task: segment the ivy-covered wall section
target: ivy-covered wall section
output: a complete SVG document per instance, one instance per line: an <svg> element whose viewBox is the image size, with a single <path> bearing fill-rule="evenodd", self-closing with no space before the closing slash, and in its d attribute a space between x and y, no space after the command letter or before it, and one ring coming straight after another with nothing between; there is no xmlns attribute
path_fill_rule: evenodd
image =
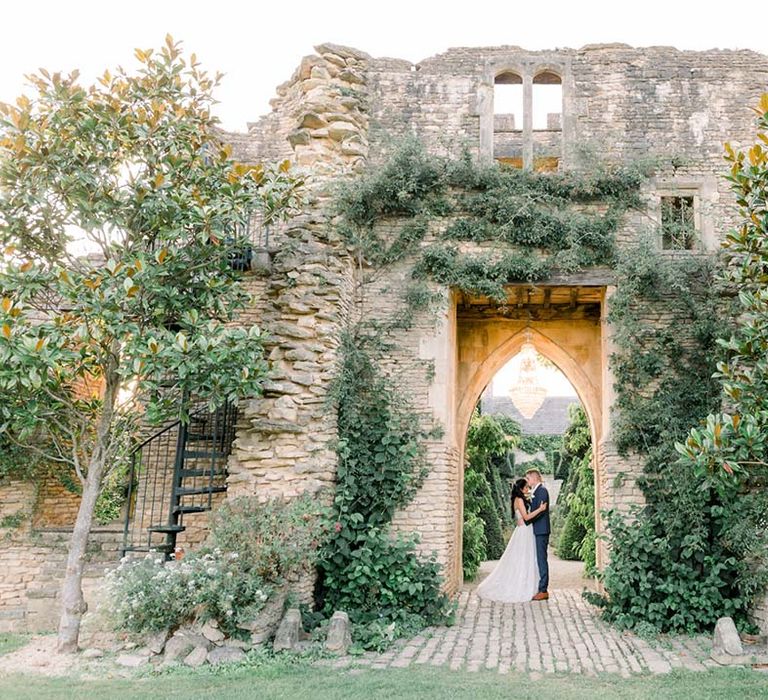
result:
<svg viewBox="0 0 768 700"><path fill-rule="evenodd" d="M358 323L389 345L371 361L386 372L403 372L415 397L400 396L394 402L426 407L431 376L428 363L421 363L422 341L430 333L431 310L450 289L483 296L503 307L508 302L506 285L535 283L556 274L567 275L597 267L611 268L616 290L611 299L609 321L616 350L611 360L616 398L610 438L616 453L601 458L642 464L642 475L614 469L613 482L607 488L620 489L627 478L641 491L644 507L627 521L625 511L606 514L612 557L604 581L611 600L602 599L608 618L624 626L650 625L661 630L699 630L711 627L717 617L727 613L744 622L756 589L746 585L744 554L720 534L725 505L695 479L690 466L677 459L675 447L704 416L718 408L722 395L716 379L717 339L723 334L728 311L717 260L705 253L668 254L659 250L660 232L649 225L645 236L636 224L645 177L664 166L599 166L587 173L539 174L497 167L477 167L468 156L455 161L426 154L416 141L408 141L387 163L351 184L339 196L340 229L358 265ZM470 576L476 571L478 550L496 556L501 545L477 508L468 511L471 557L464 562ZM575 516L588 517L590 454L573 453L582 488L580 507L572 509ZM594 553L592 531L584 526L577 544L571 543L591 565ZM471 496L478 488L477 467L470 454L463 484ZM623 245L617 246L617 232L626 230L629 211L633 211L632 235L622 235ZM408 507L404 500L395 500L385 508L390 515ZM348 445L342 435L340 454L343 476ZM362 516L365 528L374 523L374 512ZM345 414L344 398L339 403L340 421ZM421 381L413 380L420 367L425 371ZM366 461L352 451L353 461Z"/></svg>
<svg viewBox="0 0 768 700"><path fill-rule="evenodd" d="M619 293L615 296L611 319L618 329L615 368L619 381L617 434L621 448L643 454L646 468L641 484L648 503L631 524L614 515L609 520L613 554L604 578L607 596L601 600L607 618L623 626L692 631L710 628L720 616L732 616L743 629L751 626L747 613L757 605L758 623L765 620L765 605L759 606L768 581L765 530L768 513L765 448L766 314L766 195L768 191L768 135L768 93L758 106L758 142L747 151L737 152L726 144L726 159L732 164L728 177L737 200L742 223L725 238L721 265L696 259L664 260L646 248L624 258L619 268ZM640 309L649 305L666 312L665 320L652 327L642 321Z"/></svg>

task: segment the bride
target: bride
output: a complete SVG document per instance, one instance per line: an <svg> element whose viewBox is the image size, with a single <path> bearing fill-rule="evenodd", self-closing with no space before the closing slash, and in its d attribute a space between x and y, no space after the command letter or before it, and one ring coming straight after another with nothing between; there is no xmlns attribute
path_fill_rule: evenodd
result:
<svg viewBox="0 0 768 700"><path fill-rule="evenodd" d="M534 531L527 524L543 512L547 507L545 502L535 510L528 513L527 506L527 498L529 487L526 479L520 478L514 483L511 497L517 525L500 560L494 570L477 588L477 594L484 599L508 603L530 601L537 592L539 578Z"/></svg>

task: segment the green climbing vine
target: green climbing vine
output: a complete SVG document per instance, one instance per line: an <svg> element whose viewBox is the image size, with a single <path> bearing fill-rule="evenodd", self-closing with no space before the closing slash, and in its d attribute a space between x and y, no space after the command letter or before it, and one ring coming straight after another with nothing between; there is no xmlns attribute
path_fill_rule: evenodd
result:
<svg viewBox="0 0 768 700"><path fill-rule="evenodd" d="M629 209L643 210L640 189L650 172L666 167L658 161L640 165L597 165L586 171L540 174L494 166L478 166L468 156L455 160L428 155L416 141L409 141L385 164L347 187L339 196L340 231L359 264L363 285L385 267L396 265L409 283L396 319L377 328L393 337L396 330L410 327L415 316L431 306L440 290L448 288L488 297L500 305L507 303L506 284L539 282L557 272L566 274L597 266L613 268L617 287L609 308L617 351L612 361L618 403L614 436L620 452L640 454L645 464L640 484L648 503L631 524L615 513L605 516L610 529L612 560L603 580L610 597L602 600L608 618L624 626L649 624L659 629L699 630L708 627L718 615L732 613L742 621L753 589L746 590L738 549L717 534L717 518L722 516L722 505L699 490L690 465L678 460L674 444L684 442L691 427L720 406L721 390L713 375L717 369L717 338L723 333L726 314L716 259L704 254L668 255L647 241L617 248L615 237ZM479 512L472 512L463 534L476 552L493 545ZM586 483L589 465L583 456L570 465ZM465 483L470 491L480 486L469 472ZM478 562L464 560L471 572ZM588 544L581 554L591 558ZM660 239L660 230L648 232Z"/></svg>
<svg viewBox="0 0 768 700"><path fill-rule="evenodd" d="M412 277L417 280L426 278L467 292L486 295L502 303L506 300L504 285L516 282L534 282L544 279L556 269L566 274L595 265L610 265L614 258L614 235L627 209L641 206L639 187L657 163L653 161L629 166L600 165L589 171L542 174L511 168L476 165L468 154L456 161L427 154L419 142L412 139L405 142L388 163L344 188L338 199L343 222L340 231L349 245L371 266L381 266L415 255ZM494 243L490 252L467 252L461 243ZM426 242L434 227L433 241Z"/></svg>
<svg viewBox="0 0 768 700"><path fill-rule="evenodd" d="M711 627L719 616L732 616L741 627L749 627L748 610L768 584L768 558L765 547L765 524L768 519L768 499L765 494L766 472L765 389L768 372L765 349L768 338L766 319L766 195L768 191L768 156L763 148L768 139L768 93L758 108L758 143L741 153L726 145L726 160L731 163L729 179L743 222L725 238L722 265L685 257L685 266L651 257L646 250L624 262L612 313L620 329L615 369L620 378L618 446L645 456L645 474L641 483L647 504L631 525L614 514L609 516L612 556L604 577L607 596L602 600L607 618L623 626L652 625L655 629L695 631ZM685 330L672 313L652 327L639 321L638 302L663 303L671 291L684 306Z"/></svg>
<svg viewBox="0 0 768 700"><path fill-rule="evenodd" d="M358 328L344 334L341 339L339 364L331 395L338 415L337 478L330 539L321 552L318 592L323 612L329 616L334 610L345 610L356 627L354 637L360 648L383 648L396 637L413 632L427 625L444 623L450 618L451 606L441 589L440 567L433 557L423 557L416 552L416 537L397 535L389 527L395 511L408 504L425 477L424 441L437 434L420 428L420 419L409 408L393 380L379 368L382 347L377 339Z"/></svg>
<svg viewBox="0 0 768 700"><path fill-rule="evenodd" d="M669 257L656 252L648 242L623 253L617 268L617 291L612 300L609 316L615 330L616 351L612 363L616 379L617 407L614 436L619 451L641 455L644 473L638 480L647 504L630 522L617 513L606 514L612 557L603 577L607 596L598 599L608 619L622 627L651 627L657 630L694 632L711 627L719 616L730 615L743 625L749 603L736 585L734 552L719 538L712 508L716 505L688 466L678 458L674 444L685 439L690 429L721 403L721 391L714 375L719 354L717 340L726 330L727 309L718 280L723 272L712 257L691 256Z"/></svg>

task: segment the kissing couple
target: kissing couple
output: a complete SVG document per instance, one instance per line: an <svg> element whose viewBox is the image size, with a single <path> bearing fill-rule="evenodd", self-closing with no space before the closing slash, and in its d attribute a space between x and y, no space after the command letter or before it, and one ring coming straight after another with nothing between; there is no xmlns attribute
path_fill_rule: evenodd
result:
<svg viewBox="0 0 768 700"><path fill-rule="evenodd" d="M477 595L483 599L507 603L547 600L549 579L547 552L550 533L549 494L542 482L541 473L536 469L527 470L525 477L515 480L511 493L512 511L516 521L516 526L502 556L494 570L477 588Z"/></svg>

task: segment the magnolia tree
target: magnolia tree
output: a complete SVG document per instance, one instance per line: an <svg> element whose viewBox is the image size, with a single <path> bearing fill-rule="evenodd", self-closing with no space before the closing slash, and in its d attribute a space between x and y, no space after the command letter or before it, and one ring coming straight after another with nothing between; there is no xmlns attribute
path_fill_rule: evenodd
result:
<svg viewBox="0 0 768 700"><path fill-rule="evenodd" d="M729 338L720 341L725 357L718 365L718 375L723 387L726 412L709 415L701 427L692 430L684 444L678 444L677 449L699 479L703 489L713 490L727 506L720 509L722 536L739 556L741 587L751 599L768 585L768 552L766 548L765 531L768 524L768 500L765 490L768 482L768 92L755 110L757 114L757 141L749 148L737 151L726 143L726 160L732 164L728 178L735 193L741 219L740 225L728 234L723 244L725 263L724 281L737 295L737 315L734 329Z"/></svg>
<svg viewBox="0 0 768 700"><path fill-rule="evenodd" d="M110 471L125 461L135 430L142 421L160 421L179 411L178 398L191 394L213 406L257 392L266 370L260 330L231 324L248 301L231 263L242 243L235 235L259 209L265 223L287 215L301 204L301 178L291 173L287 162L275 167L236 164L217 133L211 92L220 79L201 70L193 54L187 61L170 36L158 52L137 50L138 72L106 72L92 88L79 85L77 73L64 76L43 71L29 78L35 94L0 107L0 241L4 251L0 281L0 443L13 447L14 454L33 454L50 467L76 474L82 486L82 497L70 545L63 588L58 643L60 651L76 651L84 604L81 582L86 547L99 491Z"/></svg>

